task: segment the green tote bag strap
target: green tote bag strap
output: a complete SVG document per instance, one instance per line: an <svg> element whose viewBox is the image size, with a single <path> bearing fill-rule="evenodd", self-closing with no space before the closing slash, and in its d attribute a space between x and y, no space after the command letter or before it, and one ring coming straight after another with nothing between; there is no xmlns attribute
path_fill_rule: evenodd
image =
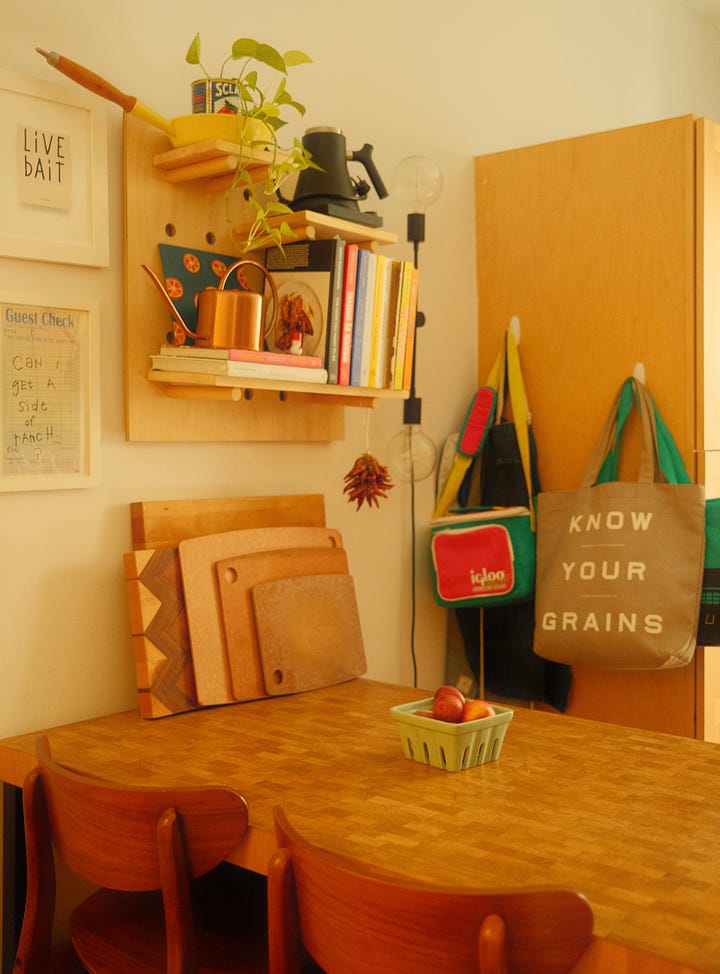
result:
<svg viewBox="0 0 720 974"><path fill-rule="evenodd" d="M597 483L617 480L620 454L622 431L633 404L634 399L640 409L640 395L644 396L649 405L654 426L654 435L658 460L662 474L669 483L691 483L690 479L671 433L661 416L647 388L632 377L624 381L619 397L613 441L610 449L598 475Z"/></svg>

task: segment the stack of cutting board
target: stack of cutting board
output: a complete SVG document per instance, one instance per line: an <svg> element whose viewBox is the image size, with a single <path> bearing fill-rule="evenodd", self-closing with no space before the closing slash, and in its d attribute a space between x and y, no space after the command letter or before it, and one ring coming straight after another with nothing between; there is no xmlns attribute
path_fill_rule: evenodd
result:
<svg viewBox="0 0 720 974"><path fill-rule="evenodd" d="M152 718L204 707L309 690L351 680L367 670L354 587L340 533L325 526L323 495L292 496L141 503L131 505L134 550L125 555L125 569L141 715Z"/></svg>

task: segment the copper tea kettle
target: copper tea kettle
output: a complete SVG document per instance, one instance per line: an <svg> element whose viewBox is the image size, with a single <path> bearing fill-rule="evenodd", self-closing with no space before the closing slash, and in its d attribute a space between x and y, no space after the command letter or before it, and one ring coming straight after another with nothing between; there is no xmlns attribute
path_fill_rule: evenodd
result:
<svg viewBox="0 0 720 974"><path fill-rule="evenodd" d="M279 310L279 301L276 286L272 276L262 264L249 260L239 260L230 266L221 279L218 287L206 287L195 295L195 304L198 310L196 330L190 330L166 289L153 270L146 264L141 265L158 289L169 308L183 336L192 338L198 348L235 348L261 350L266 336L274 326ZM242 266L251 266L259 269L269 283L273 301L273 316L268 325L263 329L263 295L255 292L234 289L224 290L231 273Z"/></svg>

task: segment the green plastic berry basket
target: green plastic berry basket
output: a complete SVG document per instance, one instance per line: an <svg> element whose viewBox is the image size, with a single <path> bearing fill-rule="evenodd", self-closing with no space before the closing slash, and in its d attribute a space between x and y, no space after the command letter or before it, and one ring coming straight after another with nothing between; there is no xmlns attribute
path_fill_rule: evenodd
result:
<svg viewBox="0 0 720 974"><path fill-rule="evenodd" d="M499 759L508 725L514 715L512 709L493 703L496 715L462 723L454 724L415 714L415 710L432 710L433 697L415 702L396 706L390 709L397 726L405 755L408 759L448 771L462 771Z"/></svg>

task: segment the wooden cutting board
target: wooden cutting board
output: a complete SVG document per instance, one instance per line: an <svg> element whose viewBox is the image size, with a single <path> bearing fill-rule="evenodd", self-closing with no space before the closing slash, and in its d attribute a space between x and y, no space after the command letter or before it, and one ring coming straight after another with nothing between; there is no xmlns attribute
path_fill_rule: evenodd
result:
<svg viewBox="0 0 720 974"><path fill-rule="evenodd" d="M278 579L296 577L304 575L347 574L348 566L346 553L342 548L328 549L295 548L278 551L267 551L218 561L216 568L227 649L232 675L233 691L237 700L255 699L271 695L266 685L261 661L251 593L256 585Z"/></svg>
<svg viewBox="0 0 720 974"><path fill-rule="evenodd" d="M124 560L128 602L140 715L144 718L153 719L198 708L180 566L176 546L125 553Z"/></svg>
<svg viewBox="0 0 720 974"><path fill-rule="evenodd" d="M271 695L296 693L339 684L363 675L367 668L353 578L348 574L321 574L279 579L254 585L252 594L259 649L266 690Z"/></svg>
<svg viewBox="0 0 720 974"><path fill-rule="evenodd" d="M324 496L315 495L272 495L248 497L187 499L183 500L132 502L130 506L133 549L155 548L167 545L177 545L184 539L235 530L274 526L304 526L321 527L325 525Z"/></svg>
<svg viewBox="0 0 720 974"><path fill-rule="evenodd" d="M178 546L198 703L205 707L248 699L245 682L241 681L240 697L234 690L232 672L227 651L215 563L233 556L243 556L255 552L270 552L277 549L325 549L341 554L347 566L340 533L333 529L322 527L267 527L228 532L183 540Z"/></svg>

